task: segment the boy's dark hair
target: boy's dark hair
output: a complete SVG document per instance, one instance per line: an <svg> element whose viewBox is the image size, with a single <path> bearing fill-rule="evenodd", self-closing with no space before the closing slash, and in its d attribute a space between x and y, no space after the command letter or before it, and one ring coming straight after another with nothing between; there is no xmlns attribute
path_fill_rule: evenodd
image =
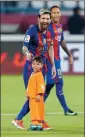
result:
<svg viewBox="0 0 85 137"><path fill-rule="evenodd" d="M40 56L36 56L32 59L32 63L34 61L36 61L43 64L42 58Z"/></svg>
<svg viewBox="0 0 85 137"><path fill-rule="evenodd" d="M51 12L53 8L57 8L60 9L60 7L56 5L55 5L51 7L50 10Z"/></svg>

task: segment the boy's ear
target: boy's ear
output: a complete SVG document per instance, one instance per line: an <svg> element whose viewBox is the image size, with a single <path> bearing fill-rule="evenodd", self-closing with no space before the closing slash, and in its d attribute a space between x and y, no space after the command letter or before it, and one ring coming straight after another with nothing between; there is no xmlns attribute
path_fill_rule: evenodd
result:
<svg viewBox="0 0 85 137"><path fill-rule="evenodd" d="M45 64L42 64L42 68L44 65Z"/></svg>

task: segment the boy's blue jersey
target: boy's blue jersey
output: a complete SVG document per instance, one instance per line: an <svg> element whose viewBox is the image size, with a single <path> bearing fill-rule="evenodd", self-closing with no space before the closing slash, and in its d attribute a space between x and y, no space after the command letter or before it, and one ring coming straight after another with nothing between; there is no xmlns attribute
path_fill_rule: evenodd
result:
<svg viewBox="0 0 85 137"><path fill-rule="evenodd" d="M60 49L61 43L64 39L63 30L62 29L62 25L61 24L57 24L57 25L51 22L49 26L48 25L48 29L51 33L52 38L53 40L54 54L55 62L56 72L56 76L53 80L52 78L51 71L52 66L49 61L48 65L47 80L47 84L51 84L61 82L62 84L63 81L61 69L61 65L60 62L61 64L60 59Z"/></svg>

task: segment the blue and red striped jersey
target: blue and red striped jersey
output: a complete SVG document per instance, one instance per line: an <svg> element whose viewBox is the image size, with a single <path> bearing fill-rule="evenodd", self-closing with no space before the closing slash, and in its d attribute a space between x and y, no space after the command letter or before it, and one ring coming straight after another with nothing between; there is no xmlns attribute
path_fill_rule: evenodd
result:
<svg viewBox="0 0 85 137"><path fill-rule="evenodd" d="M56 60L60 60L60 47L61 43L64 39L63 30L62 29L62 25L60 24L57 25L51 22L49 26L48 25L48 29L51 33L51 34L53 41L54 51L54 55Z"/></svg>
<svg viewBox="0 0 85 137"><path fill-rule="evenodd" d="M48 29L44 35L40 30L39 31L38 25L33 25L27 29L25 36L23 45L27 47L30 53L31 52L35 57L35 55L39 55L42 56L40 55L47 57L48 46L49 48L51 40L52 39L51 34Z"/></svg>

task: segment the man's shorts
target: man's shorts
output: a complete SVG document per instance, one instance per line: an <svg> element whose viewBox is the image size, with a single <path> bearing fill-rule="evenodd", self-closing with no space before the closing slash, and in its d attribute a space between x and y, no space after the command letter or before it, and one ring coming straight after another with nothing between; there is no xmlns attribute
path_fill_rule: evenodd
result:
<svg viewBox="0 0 85 137"><path fill-rule="evenodd" d="M47 63L47 66L48 70L46 74L46 84L53 84L61 82L63 82L62 74L60 62L62 61L59 60L55 60L56 74L56 76L53 80L52 75L52 66L50 62Z"/></svg>

